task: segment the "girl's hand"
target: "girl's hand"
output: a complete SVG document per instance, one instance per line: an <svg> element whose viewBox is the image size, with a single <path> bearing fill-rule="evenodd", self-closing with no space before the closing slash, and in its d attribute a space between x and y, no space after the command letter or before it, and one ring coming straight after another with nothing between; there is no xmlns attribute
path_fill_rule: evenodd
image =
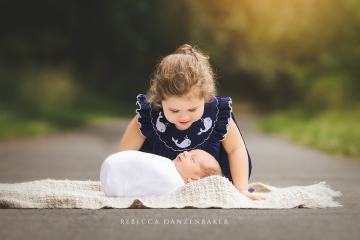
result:
<svg viewBox="0 0 360 240"><path fill-rule="evenodd" d="M239 192L247 197L252 200L265 200L269 198L270 197L262 194L252 193L251 193L247 191L239 191Z"/></svg>

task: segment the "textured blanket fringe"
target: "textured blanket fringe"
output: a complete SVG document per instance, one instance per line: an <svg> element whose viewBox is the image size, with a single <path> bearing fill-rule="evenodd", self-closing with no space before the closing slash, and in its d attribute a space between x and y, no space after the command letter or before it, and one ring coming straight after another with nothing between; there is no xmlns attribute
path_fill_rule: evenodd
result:
<svg viewBox="0 0 360 240"><path fill-rule="evenodd" d="M173 192L166 195L161 196L130 198L124 198L106 197L102 191L100 182L96 181L63 180L45 179L19 183L4 183L0 184L0 208L82 208L89 209L112 208L185 208L189 207L198 208L248 208L269 209L292 208L315 208L338 207L342 205L333 198L342 196L341 192L332 190L325 182L320 182L312 185L304 186L293 186L282 188L276 187L259 182L249 184L249 186L254 188L255 192L270 196L269 199L261 201L253 201L239 193L235 187L226 178L218 176L211 176L189 183Z"/></svg>

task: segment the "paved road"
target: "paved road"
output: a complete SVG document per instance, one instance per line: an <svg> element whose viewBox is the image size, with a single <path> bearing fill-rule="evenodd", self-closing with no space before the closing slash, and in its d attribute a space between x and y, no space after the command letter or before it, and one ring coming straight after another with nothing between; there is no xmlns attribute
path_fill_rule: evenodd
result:
<svg viewBox="0 0 360 240"><path fill-rule="evenodd" d="M343 194L341 201L344 207L324 209L292 209L288 210L212 209L103 209L99 210L61 209L0 209L0 239L153 239L222 239L226 238L249 239L302 239L320 239L333 240L360 239L360 161L334 157L273 137L265 136L253 130L252 118L243 119L237 118L253 158L253 173L250 181L260 181L277 186L306 185L321 181L325 181L336 190L340 190ZM120 120L107 124L94 125L80 130L67 132L37 139L12 141L0 143L0 182L18 182L45 178L81 180L99 180L99 169L104 158L114 151L128 120ZM195 224L204 219L207 224Z"/></svg>

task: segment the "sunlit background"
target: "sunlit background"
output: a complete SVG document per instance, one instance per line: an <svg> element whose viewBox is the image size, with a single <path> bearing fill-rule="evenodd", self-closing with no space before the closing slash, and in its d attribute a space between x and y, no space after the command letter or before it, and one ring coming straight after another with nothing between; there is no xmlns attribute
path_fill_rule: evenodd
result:
<svg viewBox="0 0 360 240"><path fill-rule="evenodd" d="M221 1L189 0L176 1L154 0L61 1L47 0L30 1L0 0L0 139L5 140L19 137L41 135L71 127L79 127L92 121L119 116L133 116L136 95L148 89L150 77L156 65L162 57L173 52L180 44L189 43L197 46L208 54L216 75L219 95L231 96L233 100L248 107L258 114L260 120L257 126L262 131L281 134L301 143L332 153L360 159L360 93L360 1L354 0L225 0Z"/></svg>

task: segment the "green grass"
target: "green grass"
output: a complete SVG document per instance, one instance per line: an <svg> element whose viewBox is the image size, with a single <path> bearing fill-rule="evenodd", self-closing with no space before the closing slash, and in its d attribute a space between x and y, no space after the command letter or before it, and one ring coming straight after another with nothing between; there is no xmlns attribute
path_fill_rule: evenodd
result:
<svg viewBox="0 0 360 240"><path fill-rule="evenodd" d="M299 143L325 151L332 154L351 157L358 159L360 159L360 127L359 123L360 115L360 110L356 109L352 110L339 110L325 111L308 117L302 110L295 110L275 113L261 119L258 124L257 128L267 133L284 136L293 141Z"/></svg>
<svg viewBox="0 0 360 240"><path fill-rule="evenodd" d="M63 110L54 109L38 114L21 113L8 111L0 111L0 140L7 140L22 137L44 136L64 129L78 128L87 124L97 122L102 122L110 120L114 118L119 117L118 113L95 111Z"/></svg>

